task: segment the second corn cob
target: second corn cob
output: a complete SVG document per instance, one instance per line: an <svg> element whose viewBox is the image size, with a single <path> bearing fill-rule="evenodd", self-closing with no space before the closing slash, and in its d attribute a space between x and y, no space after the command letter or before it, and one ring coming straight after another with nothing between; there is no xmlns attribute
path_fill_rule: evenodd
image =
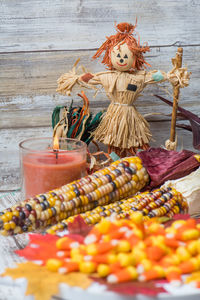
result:
<svg viewBox="0 0 200 300"><path fill-rule="evenodd" d="M149 182L149 177L146 170L142 165L141 159L137 157L130 157L114 162L109 166L90 175L56 189L18 203L12 207L0 212L0 232L4 235L11 235L43 228L50 224L54 224L74 214L90 210L99 205L104 205L108 203L116 201L132 195L142 189Z"/></svg>
<svg viewBox="0 0 200 300"><path fill-rule="evenodd" d="M125 200L117 201L113 203L103 206L99 206L93 210L82 213L80 215L84 220L88 224L95 224L100 222L103 218L108 217L113 213L117 214L116 218L121 219L131 216L135 211L142 211L144 221L154 217L159 217L164 216L171 217L181 211L185 212L187 209L187 204L184 200L181 194L174 189L175 188L162 188L155 190L152 192L146 192L138 194L131 198ZM51 234L55 234L56 232L67 228L68 224L74 221L75 216L71 216L61 222L50 227L47 232Z"/></svg>

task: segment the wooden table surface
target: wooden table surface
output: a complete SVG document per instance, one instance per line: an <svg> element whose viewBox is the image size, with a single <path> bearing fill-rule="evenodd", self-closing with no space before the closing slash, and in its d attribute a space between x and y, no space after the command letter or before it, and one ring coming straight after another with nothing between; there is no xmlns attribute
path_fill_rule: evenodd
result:
<svg viewBox="0 0 200 300"><path fill-rule="evenodd" d="M13 266L15 262L19 262L24 261L24 259L15 254L14 251L15 250L23 248L27 243L28 241L28 234L24 234L11 237L5 237L0 235L0 243L1 247L0 248L0 272L1 272L7 267L11 267ZM15 192L11 193L1 193L0 196L0 211L13 205L20 199L20 194L19 192L13 193Z"/></svg>

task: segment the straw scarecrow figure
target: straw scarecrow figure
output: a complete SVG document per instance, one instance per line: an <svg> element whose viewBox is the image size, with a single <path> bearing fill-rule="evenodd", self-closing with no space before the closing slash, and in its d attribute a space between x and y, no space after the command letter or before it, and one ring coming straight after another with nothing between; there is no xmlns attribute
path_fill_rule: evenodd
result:
<svg viewBox="0 0 200 300"><path fill-rule="evenodd" d="M149 84L159 83L168 80L172 84L176 84L180 80L182 88L188 85L189 76L186 70L182 68L167 73L156 70L148 72L144 69L146 65L150 66L145 60L143 54L150 50L146 44L141 47L140 41L135 38L133 34L136 26L128 23L121 23L116 26L117 34L108 37L92 58L96 59L104 53L102 63L108 67L108 70L94 74L88 73L77 75L75 67L72 70L62 75L58 80L58 87L57 91L65 95L69 95L74 85L77 84L91 88L97 85L102 85L106 93L111 102L105 115L94 133L94 139L107 145L109 154L113 151L121 157L135 154L138 149L148 149L151 136L148 122L144 118L136 109L134 105L135 102L145 87Z"/></svg>

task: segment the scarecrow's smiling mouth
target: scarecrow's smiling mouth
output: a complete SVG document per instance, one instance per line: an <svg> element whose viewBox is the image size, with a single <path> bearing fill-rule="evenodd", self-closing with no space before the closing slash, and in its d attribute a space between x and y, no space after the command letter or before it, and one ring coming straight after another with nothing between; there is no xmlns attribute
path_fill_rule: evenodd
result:
<svg viewBox="0 0 200 300"><path fill-rule="evenodd" d="M127 64L128 63L122 64L121 64L117 62L118 65L121 66L126 66Z"/></svg>

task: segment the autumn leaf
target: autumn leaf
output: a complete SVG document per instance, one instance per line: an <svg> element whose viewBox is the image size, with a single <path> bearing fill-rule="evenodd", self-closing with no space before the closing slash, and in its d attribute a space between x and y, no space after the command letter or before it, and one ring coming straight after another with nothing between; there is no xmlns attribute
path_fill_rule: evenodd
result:
<svg viewBox="0 0 200 300"><path fill-rule="evenodd" d="M73 222L68 224L68 225L69 234L77 234L84 237L91 231L92 226L87 225L84 220L79 214L74 220Z"/></svg>
<svg viewBox="0 0 200 300"><path fill-rule="evenodd" d="M56 254L58 250L56 247L56 241L60 238L57 236L48 234L44 235L38 234L29 234L29 243L24 249L16 250L15 252L19 255L26 258L26 259L34 261L35 260L43 262L50 258L57 258Z"/></svg>
<svg viewBox="0 0 200 300"><path fill-rule="evenodd" d="M59 236L48 234L43 235L41 234L29 234L29 242L27 246L23 249L18 250L14 251L20 256L32 261L39 261L42 263L40 264L45 264L46 260L52 258L58 258L57 255L58 250L56 246L56 242L59 238ZM69 224L69 234L65 235L71 239L80 243L83 243L85 235L90 231L92 227L87 225L84 220L84 219L79 216L77 216L73 222Z"/></svg>
<svg viewBox="0 0 200 300"><path fill-rule="evenodd" d="M101 278L91 277L93 280L101 284L106 285L107 289L116 293L128 296L132 296L138 294L142 294L146 296L155 296L159 294L160 293L166 293L166 290L160 285L168 282L165 280L152 280L148 282L131 281L122 283L114 284L108 284L106 280ZM155 285L159 282L159 286Z"/></svg>
<svg viewBox="0 0 200 300"><path fill-rule="evenodd" d="M24 263L17 264L17 268L7 268L5 272L0 276L9 276L14 279L21 278L26 278L28 283L27 286L26 295L34 295L35 300L50 300L52 296L58 294L59 290L59 283L65 283L71 286L75 286L79 287L83 289L87 289L93 281L85 274L81 273L71 273L63 275L56 272L52 272L48 271L45 267L40 266L31 262L26 262Z"/></svg>

